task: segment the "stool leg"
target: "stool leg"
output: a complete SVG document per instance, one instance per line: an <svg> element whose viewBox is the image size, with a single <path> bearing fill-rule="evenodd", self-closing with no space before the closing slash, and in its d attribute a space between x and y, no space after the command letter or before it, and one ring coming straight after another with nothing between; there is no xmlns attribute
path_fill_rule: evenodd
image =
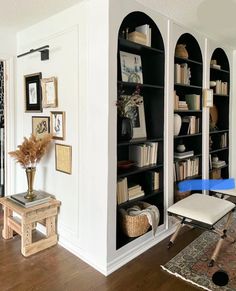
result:
<svg viewBox="0 0 236 291"><path fill-rule="evenodd" d="M233 212L231 211L228 215L227 221L224 228L223 233L223 234L219 240L214 251L212 255L211 260L208 265L210 267L212 267L218 256L221 248L224 241L227 237L227 231L231 222L232 218L232 216Z"/></svg>
<svg viewBox="0 0 236 291"><path fill-rule="evenodd" d="M184 223L185 219L184 217L179 223L176 229L176 230L173 235L172 235L168 244L168 248L173 247L171 246L175 243L174 242L178 235L180 230L182 227Z"/></svg>
<svg viewBox="0 0 236 291"><path fill-rule="evenodd" d="M8 223L8 219L11 215L12 217L12 210L5 206L4 207L4 224L2 232L2 235L4 239L9 239L13 237L13 230L9 227Z"/></svg>

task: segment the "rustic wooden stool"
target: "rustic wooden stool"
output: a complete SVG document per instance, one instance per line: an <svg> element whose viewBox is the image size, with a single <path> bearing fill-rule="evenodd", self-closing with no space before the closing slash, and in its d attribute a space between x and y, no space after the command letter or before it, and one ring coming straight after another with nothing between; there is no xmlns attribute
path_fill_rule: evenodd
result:
<svg viewBox="0 0 236 291"><path fill-rule="evenodd" d="M32 207L26 208L12 201L6 197L0 198L0 202L3 206L4 212L4 226L2 231L2 235L4 239L9 239L13 237L13 230L21 236L21 253L26 257L36 253L43 250L56 244L58 239L56 231L56 218L58 213L58 209L60 205L60 201L53 199L45 203ZM32 231L37 223L37 222L45 225L46 229L46 238L43 238L35 242L32 242ZM13 215L13 211L14 212L21 216L21 221L17 220Z"/></svg>

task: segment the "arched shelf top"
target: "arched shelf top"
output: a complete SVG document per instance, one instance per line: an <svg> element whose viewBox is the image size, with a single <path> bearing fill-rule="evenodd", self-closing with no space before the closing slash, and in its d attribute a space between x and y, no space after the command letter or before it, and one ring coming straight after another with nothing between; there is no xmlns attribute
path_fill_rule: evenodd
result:
<svg viewBox="0 0 236 291"><path fill-rule="evenodd" d="M151 31L151 47L160 50L164 51L164 44L162 36L155 22L146 14L140 11L136 11L128 14L123 20L119 29L119 38L124 38L128 29L129 34L130 33L134 31L136 27L147 24L150 27Z"/></svg>
<svg viewBox="0 0 236 291"><path fill-rule="evenodd" d="M211 58L211 62L212 60L216 60L217 65L220 65L222 71L223 70L228 71L229 73L230 69L228 58L225 52L222 48L216 48L213 53Z"/></svg>
<svg viewBox="0 0 236 291"><path fill-rule="evenodd" d="M188 59L191 60L198 62L202 64L202 55L200 47L197 40L196 40L194 36L193 36L189 33L183 33L179 38L176 45L179 44L184 44L186 45L186 49L188 53Z"/></svg>

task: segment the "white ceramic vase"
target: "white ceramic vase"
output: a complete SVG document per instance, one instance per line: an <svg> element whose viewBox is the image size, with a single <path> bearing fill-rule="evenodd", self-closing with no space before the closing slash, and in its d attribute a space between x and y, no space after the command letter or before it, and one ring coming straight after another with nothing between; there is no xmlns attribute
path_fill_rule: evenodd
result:
<svg viewBox="0 0 236 291"><path fill-rule="evenodd" d="M178 114L174 114L174 134L175 136L179 134L181 128L182 120L180 115Z"/></svg>
<svg viewBox="0 0 236 291"><path fill-rule="evenodd" d="M186 149L184 144L179 144L177 147L177 151L180 152L184 152L185 150Z"/></svg>

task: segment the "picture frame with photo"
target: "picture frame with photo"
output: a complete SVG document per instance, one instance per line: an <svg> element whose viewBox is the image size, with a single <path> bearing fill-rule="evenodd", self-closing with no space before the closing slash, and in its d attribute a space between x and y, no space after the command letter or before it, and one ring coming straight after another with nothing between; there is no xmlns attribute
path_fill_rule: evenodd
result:
<svg viewBox="0 0 236 291"><path fill-rule="evenodd" d="M36 137L37 138L41 138L45 135L50 133L50 117L48 116L32 116L32 135L33 133Z"/></svg>
<svg viewBox="0 0 236 291"><path fill-rule="evenodd" d="M45 108L54 108L58 106L57 87L57 78L55 77L51 77L49 78L45 78L41 79L42 95L42 107Z"/></svg>
<svg viewBox="0 0 236 291"><path fill-rule="evenodd" d="M55 166L56 170L64 173L71 174L72 172L72 146L68 145L60 144L56 143L55 146Z"/></svg>
<svg viewBox="0 0 236 291"><path fill-rule="evenodd" d="M121 74L121 78L123 82L126 82L143 84L142 64L141 60L141 56L139 55L134 54L122 51L120 51L120 58Z"/></svg>
<svg viewBox="0 0 236 291"><path fill-rule="evenodd" d="M138 105L132 106L129 107L127 111L126 116L130 118L133 128L133 135L132 139L142 138L146 138L147 137L146 128L145 114L144 107L144 101L143 96L139 95L130 95L129 97L134 99L138 101ZM124 95L122 96L126 96L128 95Z"/></svg>
<svg viewBox="0 0 236 291"><path fill-rule="evenodd" d="M50 112L51 116L51 131L52 137L53 139L64 140L65 136L65 112L63 111L52 111Z"/></svg>
<svg viewBox="0 0 236 291"><path fill-rule="evenodd" d="M42 76L41 72L37 73L36 73L24 76L25 84L25 112L42 112L42 103L41 84L41 80Z"/></svg>

